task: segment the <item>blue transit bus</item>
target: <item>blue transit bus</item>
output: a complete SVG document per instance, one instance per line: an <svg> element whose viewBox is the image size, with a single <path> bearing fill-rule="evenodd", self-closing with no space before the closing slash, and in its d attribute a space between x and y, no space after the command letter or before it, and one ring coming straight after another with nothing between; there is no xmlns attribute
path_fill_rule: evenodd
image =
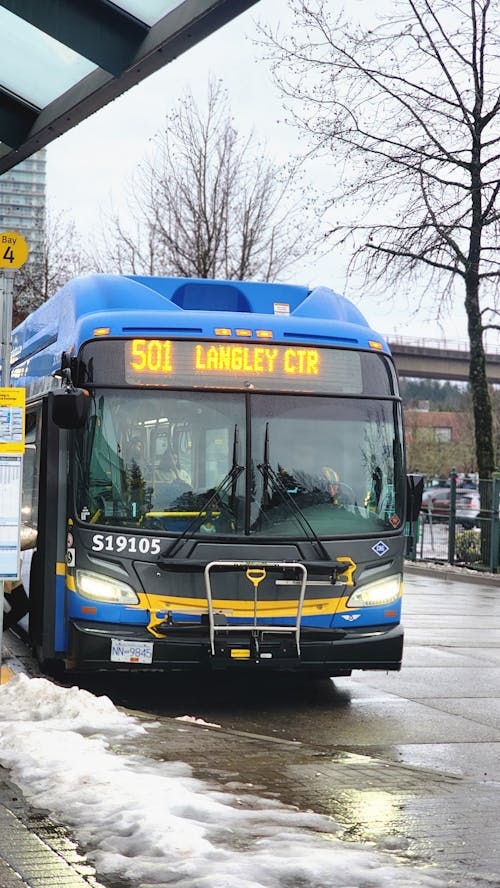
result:
<svg viewBox="0 0 500 888"><path fill-rule="evenodd" d="M401 613L405 523L418 514L418 483L405 475L401 406L396 374L388 347L351 302L327 288L251 282L108 275L91 275L73 280L26 319L12 334L11 385L26 387L26 454L24 459L22 523L36 545L23 555L22 578L29 597L29 638L39 660L47 671L59 664L67 670L288 670L326 676L350 674L353 669L400 670L403 644Z"/></svg>

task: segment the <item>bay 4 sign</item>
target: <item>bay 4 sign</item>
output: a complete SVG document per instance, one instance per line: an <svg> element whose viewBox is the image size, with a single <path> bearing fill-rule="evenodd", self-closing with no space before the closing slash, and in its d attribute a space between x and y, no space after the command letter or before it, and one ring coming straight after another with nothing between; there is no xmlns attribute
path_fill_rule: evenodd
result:
<svg viewBox="0 0 500 888"><path fill-rule="evenodd" d="M23 266L28 257L28 245L24 238L16 232L5 231L7 232L0 232L0 268L14 269Z"/></svg>

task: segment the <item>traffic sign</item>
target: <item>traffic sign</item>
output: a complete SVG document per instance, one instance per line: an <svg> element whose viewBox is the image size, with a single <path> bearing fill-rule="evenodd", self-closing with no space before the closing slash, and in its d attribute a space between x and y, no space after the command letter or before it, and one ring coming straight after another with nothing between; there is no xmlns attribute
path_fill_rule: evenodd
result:
<svg viewBox="0 0 500 888"><path fill-rule="evenodd" d="M26 240L19 234L15 232L6 231L0 233L0 268L12 269L21 267L26 261L28 257L28 246Z"/></svg>

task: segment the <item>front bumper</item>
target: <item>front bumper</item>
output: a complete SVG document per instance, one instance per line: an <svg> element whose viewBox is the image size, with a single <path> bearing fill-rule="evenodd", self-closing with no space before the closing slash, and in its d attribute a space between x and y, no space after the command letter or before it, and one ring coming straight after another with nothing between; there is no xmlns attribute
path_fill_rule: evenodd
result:
<svg viewBox="0 0 500 888"><path fill-rule="evenodd" d="M146 628L128 625L91 622L74 620L70 625L70 643L66 668L78 671L111 670L210 670L283 671L315 673L325 675L348 675L354 670L400 670L403 648L403 626L371 628L369 632L358 629L342 631L307 628L301 631L299 655L294 637L274 634L269 630L252 634L247 632L217 633L214 655L211 650L207 627L176 629L163 638L153 638ZM115 662L111 660L111 639L153 644L151 664Z"/></svg>

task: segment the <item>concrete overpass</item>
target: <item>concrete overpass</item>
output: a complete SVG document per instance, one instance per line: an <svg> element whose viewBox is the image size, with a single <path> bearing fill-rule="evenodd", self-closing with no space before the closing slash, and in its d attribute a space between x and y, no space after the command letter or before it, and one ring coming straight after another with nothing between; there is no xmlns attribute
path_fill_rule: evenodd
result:
<svg viewBox="0 0 500 888"><path fill-rule="evenodd" d="M444 341L428 339L412 339L403 337L389 336L387 340L392 352L399 375L403 377L428 378L439 380L468 381L470 356L467 343L453 343ZM500 385L500 349L487 349L487 373L489 382L496 385Z"/></svg>

